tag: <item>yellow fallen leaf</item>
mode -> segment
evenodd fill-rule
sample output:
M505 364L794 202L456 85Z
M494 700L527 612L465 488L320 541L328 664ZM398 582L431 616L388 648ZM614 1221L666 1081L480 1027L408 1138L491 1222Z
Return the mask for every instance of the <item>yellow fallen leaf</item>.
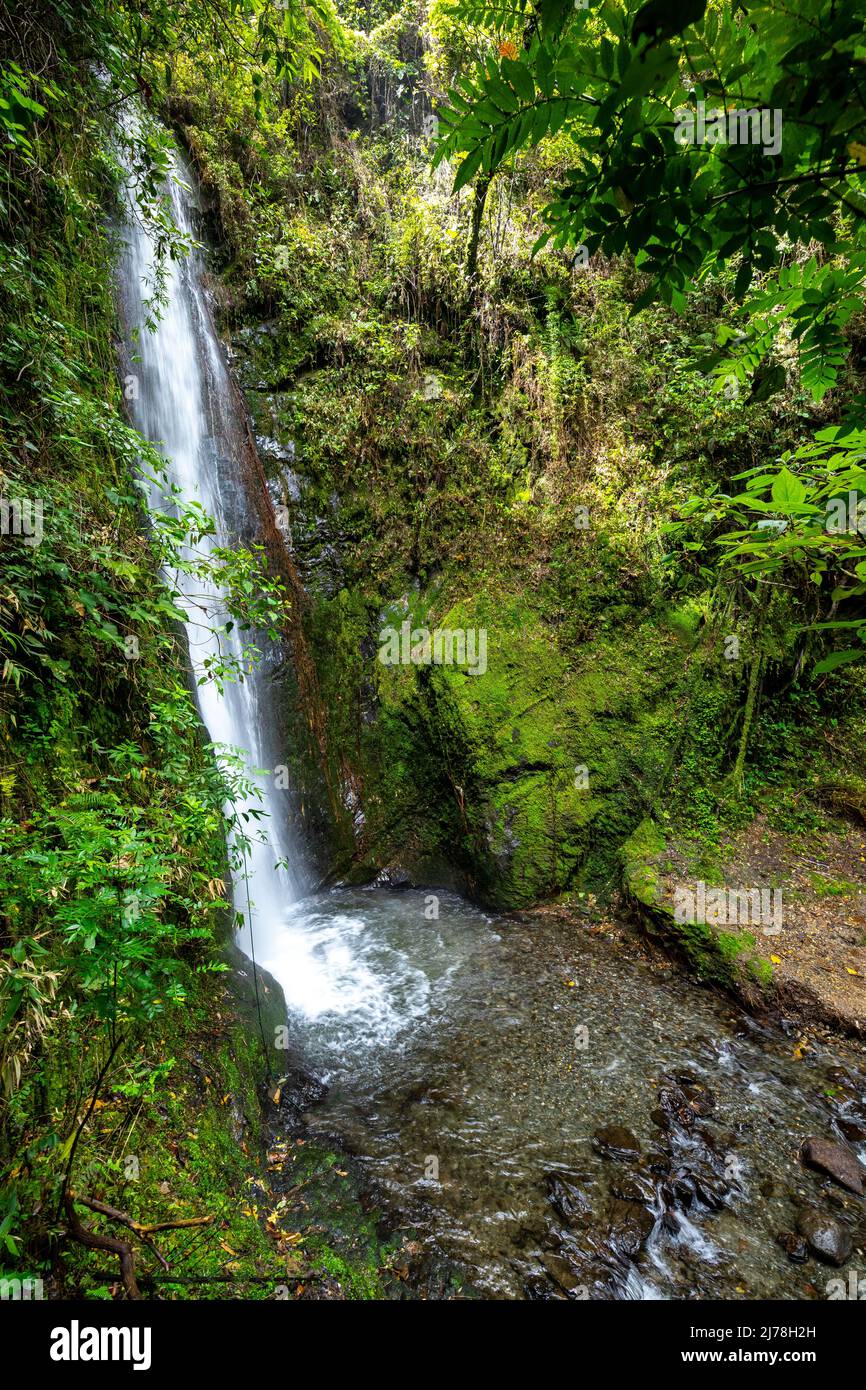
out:
M775 955L771 955L770 959L772 963L777 964L782 963L780 957Z

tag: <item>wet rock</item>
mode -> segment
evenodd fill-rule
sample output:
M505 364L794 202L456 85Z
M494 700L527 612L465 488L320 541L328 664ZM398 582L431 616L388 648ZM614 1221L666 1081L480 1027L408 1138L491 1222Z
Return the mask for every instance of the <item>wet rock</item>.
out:
M689 1131L695 1124L696 1112L689 1102L689 1097L679 1085L663 1085L658 1092L658 1110L653 1112L653 1120L663 1128L670 1128L674 1125ZM665 1118L660 1120L655 1117L658 1115Z
M528 1280L524 1284L524 1292L528 1301L564 1301L566 1295L549 1279L539 1275Z
M643 1202L608 1197L602 1209L581 1217L579 1222L555 1233L555 1258L542 1257L551 1279L559 1288L567 1288L569 1297L609 1300L622 1297L635 1258L640 1254L655 1227L655 1216ZM560 1260L564 1260L569 1270L568 1280L563 1280ZM561 1182L561 1175L556 1175L556 1181Z
M642 1205L635 1202L613 1199L608 1203L606 1211L608 1223L606 1239L610 1254L619 1260L633 1258L647 1241L655 1225L655 1217Z
M650 1205L654 1202L656 1193L656 1184L650 1176L644 1173L626 1172L615 1172L609 1183L609 1189L612 1196L617 1199Z
M619 1159L635 1159L641 1154L641 1146L636 1137L627 1129L618 1125L609 1125L596 1130L593 1139L593 1148L604 1157Z
M556 1212L567 1225L575 1225L591 1211L591 1204L587 1194L574 1178L562 1173L554 1172L546 1176L548 1199Z
M863 1180L864 1171L855 1153L845 1145L818 1137L811 1137L805 1141L800 1150L800 1160L803 1165L828 1175L841 1186L858 1195L864 1195Z
M797 1263L804 1263L808 1257L808 1249L807 1244L803 1236L790 1232L782 1232L777 1237L777 1242L785 1252L791 1261Z
M549 1276L556 1286L571 1297L586 1297L586 1287L582 1282L580 1276L567 1259L560 1255L545 1253L542 1257L542 1262Z
M844 1117L840 1117L835 1121L840 1132L845 1139L851 1142L862 1142L866 1141L866 1124L858 1120L854 1120Z
M694 1204L696 1197L695 1183L691 1174L687 1172L680 1172L672 1177L661 1189L663 1198L669 1205L678 1207L687 1210Z
M395 866L380 871L375 880L376 885L397 892L406 891L416 886L411 875L403 867Z
M647 1152L642 1164L648 1172L659 1176L666 1175L670 1171L672 1164L672 1156L660 1149L652 1149Z
M674 1074L673 1080L680 1089L686 1102L697 1115L706 1116L713 1112L716 1106L715 1094L699 1078L690 1073L683 1072Z
M279 1079L268 1093L271 1103L277 1107L283 1116L296 1116L320 1102L327 1093L328 1087L316 1077L300 1068Z
M711 1210L721 1210L726 1204L726 1200L730 1190L728 1183L716 1174L697 1174L694 1179L695 1194L699 1202Z
M620 1263L608 1252L592 1246L588 1249L564 1248L563 1253L567 1258L572 1273L577 1282L575 1288L565 1296L574 1299L601 1301L613 1300L622 1296L630 1264L627 1259Z
M725 1206L730 1187L725 1178L711 1167L709 1163L697 1161L677 1168L661 1189L663 1197L668 1204L688 1209L696 1202L713 1211L721 1210Z
M824 1263L840 1266L850 1257L853 1246L852 1236L847 1229L827 1215L815 1209L803 1209L797 1214L797 1230L805 1240L812 1254Z

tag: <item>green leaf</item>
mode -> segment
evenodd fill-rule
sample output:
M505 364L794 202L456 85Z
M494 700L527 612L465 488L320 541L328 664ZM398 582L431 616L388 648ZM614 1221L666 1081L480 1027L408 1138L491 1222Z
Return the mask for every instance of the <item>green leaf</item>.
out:
M783 467L774 479L771 490L772 501L782 510L793 510L803 502L806 496L806 489L801 480L786 467Z
M472 179L481 165L484 146L479 146L468 154L459 167L455 176L454 185L454 192L458 191Z
M815 664L812 672L817 675L828 673L840 667L863 659L866 654L866 650L859 648L833 652L827 657Z
M527 103L533 101L535 97L535 82L528 68L521 61L511 60L505 60L502 65L503 75L508 79L522 101Z

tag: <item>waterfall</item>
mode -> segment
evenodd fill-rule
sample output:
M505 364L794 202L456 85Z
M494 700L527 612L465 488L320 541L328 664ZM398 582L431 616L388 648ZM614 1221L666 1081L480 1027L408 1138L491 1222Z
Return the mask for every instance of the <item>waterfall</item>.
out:
M121 317L129 339L129 368L134 386L128 393L133 424L165 457L167 486L147 480L150 511L176 510L170 489L185 503L198 503L215 523L216 534L203 537L197 544L198 556L235 544L248 510L239 462L245 429L202 287L203 260L195 244L195 182L181 155L175 152L168 184L174 223L194 247L188 255L167 262L160 313L153 332L145 327L158 256L153 236L137 210L131 174L126 185L126 216L117 277ZM290 837L286 791L279 787L273 770L285 762L278 746L267 652L252 670L248 660L242 678L224 682L222 692L207 673L207 663L220 655L235 667L243 666L245 638L236 625L226 632L228 613L224 596L215 580L181 573L171 578L180 595L199 712L212 742L219 749L243 750L246 777L257 790L233 802L251 842L246 871L233 870L234 907L246 919L236 941L245 954L264 964L280 955L286 907L299 896L302 878Z
M221 691L211 678L195 686L198 710L214 746L243 751L248 776L253 776L260 796L234 800L235 812L265 811L263 836L252 820L247 828L256 837L244 872L233 872L234 905L245 921L236 938L240 948L281 985L297 1045L325 1077L356 1070L360 1054L379 1059L411 1041L413 1029L430 1014L432 1001L444 997L471 942L476 913L444 894L441 916L427 920L423 895L343 889L305 898L305 872L291 839L289 797L273 773L288 762L280 745L271 675L276 655L265 640L262 660L239 681L226 681ZM164 455L167 486L148 482L148 503L152 513L176 508L171 496L200 505L215 524L216 534L199 542L206 552L235 545L256 505L243 463L248 445L245 419L213 325L203 285L204 261L199 249L168 263L156 329L146 329L158 249L135 204L133 174L127 178L125 219L117 273L120 313L127 339L127 364L136 384L129 403L134 425ZM243 660L243 641L237 629L217 633L227 620L225 597L213 580L203 583L182 573L169 579L180 593L194 678L199 681L220 649L237 663ZM174 153L169 183L173 220L184 237L196 241L196 181L182 154Z

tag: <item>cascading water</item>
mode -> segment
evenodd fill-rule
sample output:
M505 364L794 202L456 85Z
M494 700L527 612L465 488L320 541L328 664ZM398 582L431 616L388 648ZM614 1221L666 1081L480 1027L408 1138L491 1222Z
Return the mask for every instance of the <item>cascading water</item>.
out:
M182 574L171 577L180 591L199 711L214 746L242 751L248 776L259 792L234 802L239 816L264 811L264 821L247 823L252 842L246 865L234 874L234 907L245 919L236 941L244 953L276 978L283 990L291 1018L304 1025L304 1047L326 1075L346 1061L347 1051L375 1051L392 1044L408 1025L427 1012L438 981L445 984L461 954L453 941L447 951L441 934L429 934L428 944L439 943L422 965L413 960L399 915L377 913L377 930L370 931L366 899L303 901L305 874L291 840L284 775L274 776L288 761L279 746L272 680L275 655L264 642L263 661L221 688L208 675L208 663L221 655L237 667L244 666L244 644L237 626L226 632L226 600L215 581ZM148 503L153 512L182 503L198 503L215 523L215 535L203 537L198 548L206 553L234 544L252 507L240 462L248 442L203 288L203 259L199 249L166 264L157 323L148 330L157 259L153 235L138 211L132 174L126 188L126 217L118 274L121 315L128 337L128 367L136 382L129 404L135 425L164 455L167 487L152 479L148 484ZM196 247L197 215L195 177L180 154L174 154L167 186L173 219L184 239ZM457 937L463 933L466 913L452 914Z
M139 215L131 185L127 190L127 219L119 275L122 316L130 334L131 370L136 384L129 401L135 425L165 455L168 489L156 479L148 480L149 504L152 510L173 506L171 488L183 503L198 502L215 524L215 534L203 536L197 544L198 558L232 542L245 504L233 458L238 447L238 420L225 364L202 289L202 261L198 250L167 264L162 309L154 332L144 327L155 282L156 249L152 235ZM237 624L230 625L224 595L214 579L181 572L172 577L180 593L199 710L212 742L223 749L243 750L247 776L259 792L241 796L234 807L246 820L250 844L246 872L234 875L235 906L246 920L237 942L248 956L255 950L263 965L275 955L274 936L287 902L297 897L299 885L285 808L273 775L265 771L279 763L269 691L267 662L255 668L245 661L244 640ZM183 237L195 243L193 182L177 155L169 187L173 219ZM220 685L208 675L208 664L221 659L244 676ZM254 812L265 813L266 834L256 833Z
M550 917L500 926L453 895L438 894L438 914L427 914L425 894L341 890L306 899L283 800L268 772L258 778L268 835L251 848L249 884L253 907L238 942L280 981L300 1056L330 1081L329 1096L308 1117L310 1128L341 1135L428 1246L463 1264L480 1290L507 1296L558 1296L583 1286L595 1297L821 1297L775 1241L804 1205L823 1201L816 1182L797 1163L798 1144L809 1132L866 1136L866 1084L857 1055L843 1045L817 1046L801 1060L780 1032L761 1028L686 978L649 966L621 931L610 941ZM167 299L156 332L143 330L156 250L131 199L119 276L122 313L129 339L138 391L131 404L136 425L165 455L168 478L186 502L198 501L215 522L217 534L202 546L232 545L250 505L239 460L241 424L202 286L202 260L197 251L168 267ZM223 694L207 678L196 690L202 719L214 743L243 749L249 769L281 766L270 680L272 653ZM218 589L180 575L191 660L198 679L216 650L226 602ZM174 220L187 235L195 233L193 179L177 159L171 191ZM630 1127L641 1147L641 1158L612 1155L594 1133L612 1123ZM235 630L219 639L236 662L243 653ZM240 874L233 885L237 908L247 914L246 882ZM172 505L152 486L150 507ZM838 1215L838 1191L822 1209ZM845 1209L841 1220L854 1230L857 1216Z

